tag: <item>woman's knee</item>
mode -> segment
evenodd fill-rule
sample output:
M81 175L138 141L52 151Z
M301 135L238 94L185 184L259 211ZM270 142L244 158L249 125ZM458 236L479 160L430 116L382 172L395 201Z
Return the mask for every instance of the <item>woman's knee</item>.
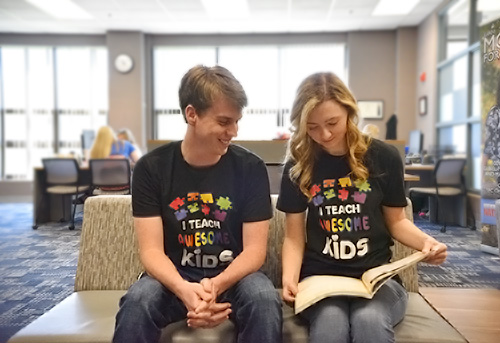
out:
M330 342L341 343L350 342L350 337L349 333L350 329L348 310L348 306L346 301L336 297L328 298L321 301L304 311L302 315L309 323L310 342Z

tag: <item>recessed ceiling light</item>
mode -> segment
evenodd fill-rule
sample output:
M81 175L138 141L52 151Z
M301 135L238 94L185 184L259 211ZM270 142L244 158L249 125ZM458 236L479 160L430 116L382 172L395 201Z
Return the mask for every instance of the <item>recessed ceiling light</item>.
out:
M374 16L384 16L401 15L405 15L411 12L411 11L417 4L421 0L380 0L374 10L372 14Z
M62 19L78 19L82 20L89 19L94 19L91 15L73 2L69 0L24 0L29 3L30 3L50 15L57 18Z
M233 19L245 17L249 15L249 10L247 0L201 0L202 3L210 17L214 18L225 19Z

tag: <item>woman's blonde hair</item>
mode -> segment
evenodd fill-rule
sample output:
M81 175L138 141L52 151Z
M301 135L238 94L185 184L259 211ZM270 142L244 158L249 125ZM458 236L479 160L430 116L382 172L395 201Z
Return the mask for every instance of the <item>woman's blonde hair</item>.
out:
M363 135L357 127L358 119L358 109L355 98L345 84L334 73L324 72L310 75L299 85L292 109L291 116L292 134L288 144L287 159L293 161L294 165L290 170L290 178L299 185L300 191L310 199L312 196L310 190L315 157L321 147L310 138L307 132L307 122L312 111L323 102L331 100L336 102L345 108L348 114L346 138L348 149L347 158L351 171L351 175L358 179L366 180L368 176L368 169L363 163L363 159L371 139Z
M134 136L131 130L127 128L122 128L124 129L120 129L117 133L117 136L121 136L120 135L124 136L124 139L130 142L131 144L136 145L136 141Z
M108 126L103 126L99 128L99 129L95 138L94 142L90 151L90 159L107 158L111 155L112 145L116 142L116 138L113 130Z

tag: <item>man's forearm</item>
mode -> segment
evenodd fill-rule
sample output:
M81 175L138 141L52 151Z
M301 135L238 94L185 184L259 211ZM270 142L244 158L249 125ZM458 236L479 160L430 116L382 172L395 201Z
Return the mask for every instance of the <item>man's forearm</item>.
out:
M244 277L259 270L265 261L265 250L263 254L261 249L246 249L236 257L224 271L212 279L212 280L216 287L217 295L219 295L228 289Z
M168 289L174 293L178 297L180 297L180 292L182 289L185 281L179 273L177 269L168 256L161 252L145 252L141 254L141 260L148 274L163 284Z

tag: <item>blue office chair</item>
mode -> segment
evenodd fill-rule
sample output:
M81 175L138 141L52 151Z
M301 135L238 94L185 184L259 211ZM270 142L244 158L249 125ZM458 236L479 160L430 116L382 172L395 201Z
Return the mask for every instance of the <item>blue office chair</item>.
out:
M42 160L46 176L45 180L46 184L45 192L52 194L61 195L63 215L61 222L66 218L66 212L65 199L68 195L71 199L75 198L73 202L73 209L69 229L74 231L74 220L77 203L76 198L85 192L89 189L89 185L82 185L80 182L79 166L76 160L72 158L46 158ZM32 229L37 229L38 225L34 225Z

